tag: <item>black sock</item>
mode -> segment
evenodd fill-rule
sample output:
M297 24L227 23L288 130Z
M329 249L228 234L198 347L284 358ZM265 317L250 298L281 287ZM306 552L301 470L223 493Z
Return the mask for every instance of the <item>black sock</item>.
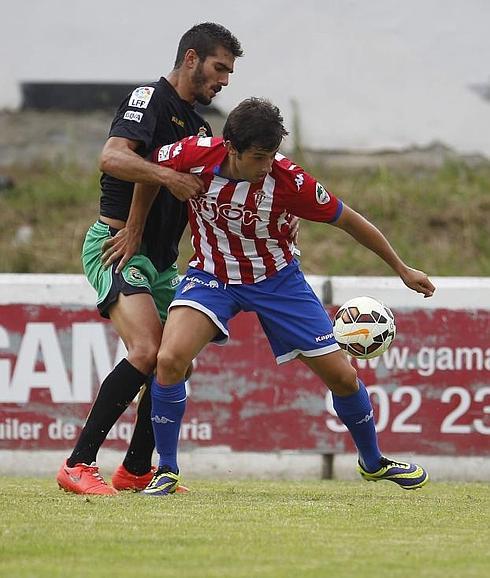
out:
M153 430L151 422L151 400L150 389L152 377L150 377L141 391L138 403L137 417L131 441L123 463L124 467L132 474L140 476L145 474L150 471L153 452L155 445Z
M78 463L85 463L89 464L96 460L97 453L110 430L137 394L147 376L139 371L124 358L103 381L93 406L79 437L73 452L67 461L67 466L72 467Z

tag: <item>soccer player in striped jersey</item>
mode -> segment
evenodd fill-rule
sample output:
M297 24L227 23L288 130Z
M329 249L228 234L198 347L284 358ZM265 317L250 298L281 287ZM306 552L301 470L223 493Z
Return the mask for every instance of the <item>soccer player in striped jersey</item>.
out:
M428 480L428 473L419 465L392 460L383 456L378 446L372 408L366 388L333 336L331 320L305 279L294 256L294 247L288 237L288 224L292 215L332 225L345 231L360 243L377 254L397 273L409 288L430 297L435 289L427 275L406 265L378 229L322 186L317 180L277 151L286 133L279 109L266 100L251 98L242 102L230 113L223 130L223 138L191 137L155 151L153 161L181 172L200 175L206 192L189 201L189 216L195 252L170 308L157 360L157 373L152 385L152 421L160 460L158 469L144 493L159 496L174 492L179 482L179 471L176 458L179 430L186 403L184 380L187 369L196 355L211 341L222 345L228 340L228 321L240 311L256 311L279 365L297 357L318 376L332 392L336 412L350 432L359 454L359 472L367 480L390 480L407 490L423 486ZM138 186L135 195L141 222L154 194L152 187Z

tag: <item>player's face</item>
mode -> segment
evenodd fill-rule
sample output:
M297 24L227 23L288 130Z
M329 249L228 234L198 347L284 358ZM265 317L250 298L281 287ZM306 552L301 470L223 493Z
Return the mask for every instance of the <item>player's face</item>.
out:
M254 147L252 147L240 153L236 153L234 161L236 174L238 175L237 179L245 180L254 183L259 182L265 178L268 173L272 170L272 166L277 150L268 151Z
M195 100L201 104L208 105L211 101L222 88L223 86L227 86L229 81L229 75L233 73L233 68L235 59L232 53L222 47L218 47L215 54L207 57L204 61L197 59L195 67L192 73L191 78Z

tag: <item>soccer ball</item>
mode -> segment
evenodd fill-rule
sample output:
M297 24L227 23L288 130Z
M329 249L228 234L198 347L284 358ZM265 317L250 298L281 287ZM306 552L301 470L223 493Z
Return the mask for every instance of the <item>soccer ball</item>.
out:
M390 309L374 298L364 296L352 299L344 303L338 310L334 319L334 335L340 347L353 357L360 359L368 359L379 356L389 348L396 335L396 328L393 314Z

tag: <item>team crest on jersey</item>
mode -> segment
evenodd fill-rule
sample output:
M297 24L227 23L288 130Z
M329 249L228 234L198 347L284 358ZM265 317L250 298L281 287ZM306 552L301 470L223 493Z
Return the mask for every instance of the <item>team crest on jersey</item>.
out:
M321 184L317 182L316 187L316 198L318 203L321 204L325 204L329 202L330 200L330 196L329 194Z
M133 107L138 108L146 109L152 97L153 93L155 89L154 87L140 87L135 89L132 93L129 100L129 106Z
M259 190L254 193L255 203L257 208L259 208L259 207L264 200L266 196L265 192L263 190Z
M197 135L198 137L202 138L207 136L207 128L204 126L200 126L202 127L199 127Z
M127 281L133 284L143 284L147 282L147 278L135 267L129 267L127 273Z

